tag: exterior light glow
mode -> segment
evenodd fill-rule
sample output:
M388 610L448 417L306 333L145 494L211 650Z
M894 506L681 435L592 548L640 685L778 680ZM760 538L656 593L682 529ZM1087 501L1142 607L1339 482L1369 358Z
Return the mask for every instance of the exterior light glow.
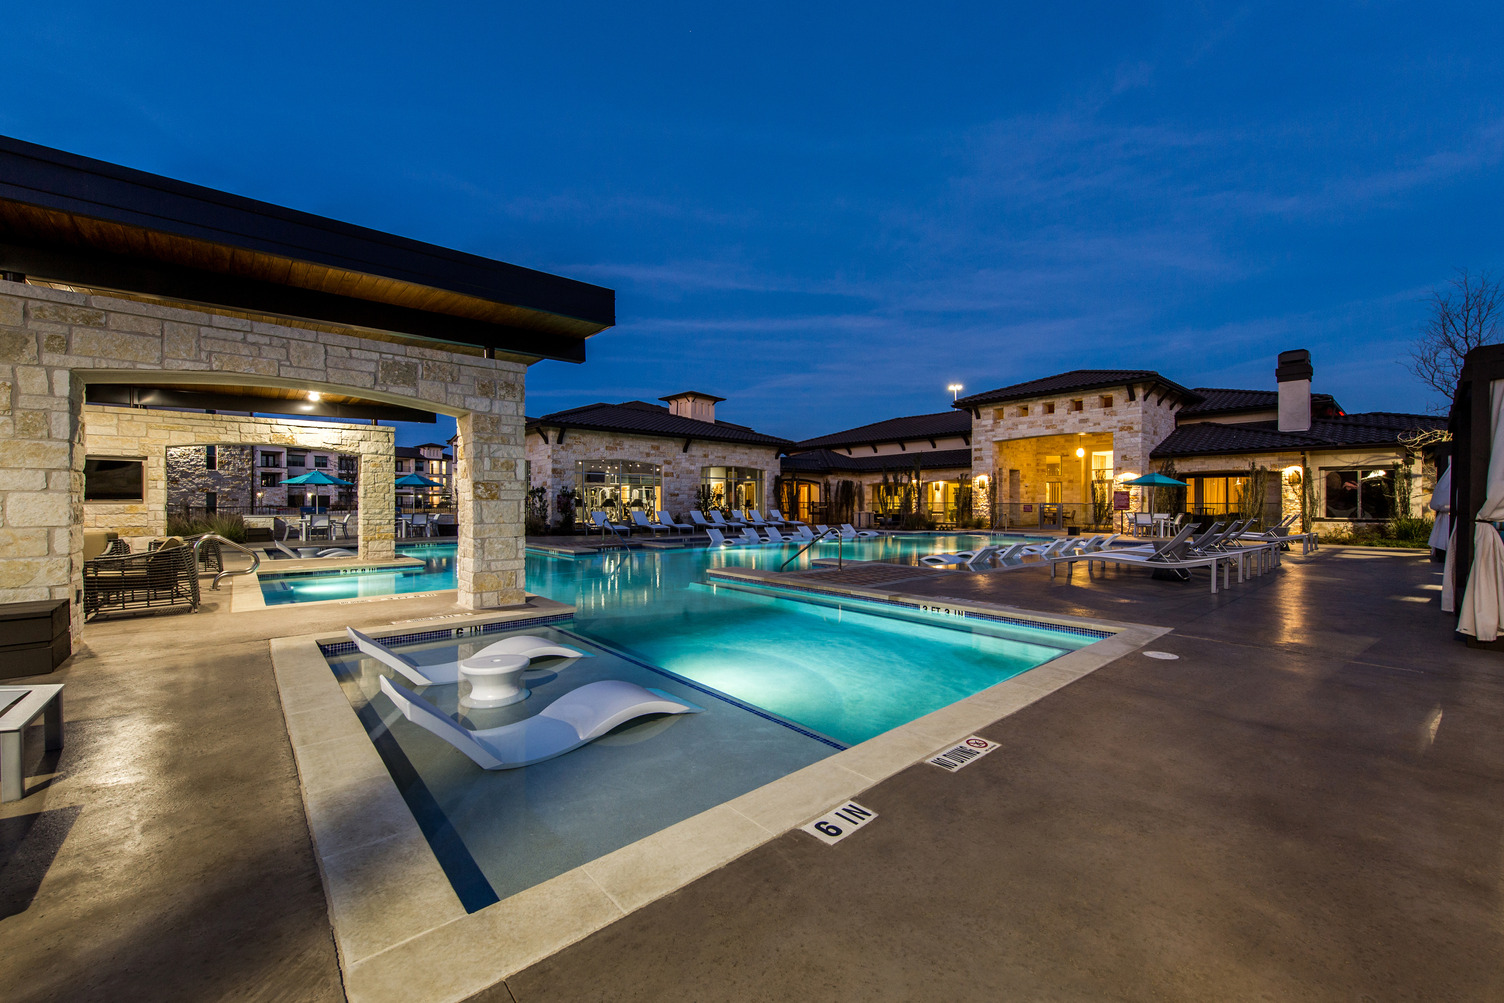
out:
M1075 452L1076 458L1084 458L1085 454L1085 449L1082 447L1078 447Z
M962 384L958 383L952 383L947 385L947 389L953 393L953 402L957 399L960 391L964 388Z
M321 399L320 393L316 391L310 391L307 396L309 401L316 402Z

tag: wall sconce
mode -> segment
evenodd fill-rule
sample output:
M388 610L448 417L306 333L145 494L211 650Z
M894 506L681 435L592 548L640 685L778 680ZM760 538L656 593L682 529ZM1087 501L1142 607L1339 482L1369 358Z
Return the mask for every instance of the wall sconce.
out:
M1085 458L1085 450L1083 447L1079 447L1075 450L1075 454L1078 459Z

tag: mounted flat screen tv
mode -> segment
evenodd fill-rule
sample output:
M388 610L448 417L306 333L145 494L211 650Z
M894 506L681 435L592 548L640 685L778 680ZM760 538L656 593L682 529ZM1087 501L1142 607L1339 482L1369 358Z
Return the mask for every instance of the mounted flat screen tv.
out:
M87 457L85 463L84 501L133 501L138 502L143 501L144 461L137 459L123 459Z

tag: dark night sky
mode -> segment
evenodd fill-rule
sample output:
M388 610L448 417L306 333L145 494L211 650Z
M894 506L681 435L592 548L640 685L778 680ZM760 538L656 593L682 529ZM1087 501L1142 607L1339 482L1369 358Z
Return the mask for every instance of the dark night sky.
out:
M366 4L322 13L305 4L57 4L34 5L6 22L0 133L615 288L619 326L591 340L587 365L542 363L528 372L528 413L695 388L728 398L718 416L795 438L947 405L952 380L973 392L1076 367L1151 367L1186 385L1272 387L1275 353L1300 346L1313 351L1317 390L1334 393L1349 410L1423 410L1430 402L1401 365L1432 289L1459 267L1499 269L1504 111L1500 5L1303 4L893 5ZM403 431L404 443L447 438L448 427Z

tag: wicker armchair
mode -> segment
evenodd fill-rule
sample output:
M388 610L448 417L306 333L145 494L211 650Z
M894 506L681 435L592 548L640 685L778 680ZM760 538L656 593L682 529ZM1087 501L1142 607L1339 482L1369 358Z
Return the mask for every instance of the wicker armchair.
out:
M85 619L91 619L101 613L173 606L185 604L195 611L200 602L197 562L190 547L175 545L146 553L94 558L83 564L84 606Z

